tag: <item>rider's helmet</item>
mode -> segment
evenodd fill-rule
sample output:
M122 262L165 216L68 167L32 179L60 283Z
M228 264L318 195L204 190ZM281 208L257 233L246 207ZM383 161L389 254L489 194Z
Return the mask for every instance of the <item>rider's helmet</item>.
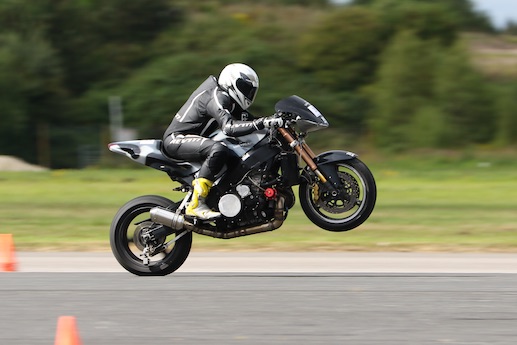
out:
M245 111L253 103L259 86L259 81L258 76L252 68L244 64L238 63L234 63L226 66L221 72L218 81L219 86L228 93L233 100L238 103L241 108Z

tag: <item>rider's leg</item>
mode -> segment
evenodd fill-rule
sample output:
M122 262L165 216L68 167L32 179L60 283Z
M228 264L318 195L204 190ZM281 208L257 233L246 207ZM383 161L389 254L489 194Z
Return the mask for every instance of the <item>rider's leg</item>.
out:
M193 181L193 185L194 189L192 198L185 212L186 215L194 216L201 219L211 219L219 217L220 213L212 210L206 205L205 200L212 186L215 176L222 168L227 158L227 148L223 145L217 142L214 142L205 161L200 169L199 178Z
M180 135L171 140L166 140L164 143L166 152L172 157L192 161L204 161L199 173L199 178L193 181L193 194L190 202L186 210L186 214L192 216L202 219L211 219L220 216L219 212L212 211L205 203L205 199L212 187L215 176L223 167L228 155L228 149L222 144L200 136L190 135L184 136Z
M205 200L213 184L213 182L204 178L198 178L193 181L193 192L192 197L185 211L185 214L191 216L201 219L207 220L216 218L220 216L220 213L212 210L206 204Z

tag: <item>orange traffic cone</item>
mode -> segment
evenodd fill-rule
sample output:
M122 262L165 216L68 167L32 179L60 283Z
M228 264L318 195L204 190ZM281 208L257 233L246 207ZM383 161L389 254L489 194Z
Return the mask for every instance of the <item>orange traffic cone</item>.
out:
M14 244L12 234L0 234L0 271L12 272L16 270L16 262L14 252Z
M57 328L56 332L55 345L82 345L81 339L80 340L75 317L71 316L61 316L58 320Z

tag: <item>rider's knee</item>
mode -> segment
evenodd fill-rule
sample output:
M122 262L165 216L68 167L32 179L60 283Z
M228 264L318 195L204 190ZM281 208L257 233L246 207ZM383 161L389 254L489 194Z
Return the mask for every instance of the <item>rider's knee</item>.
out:
M218 142L212 146L209 156L213 157L214 158L223 160L223 161L227 159L229 154L229 149L224 145Z

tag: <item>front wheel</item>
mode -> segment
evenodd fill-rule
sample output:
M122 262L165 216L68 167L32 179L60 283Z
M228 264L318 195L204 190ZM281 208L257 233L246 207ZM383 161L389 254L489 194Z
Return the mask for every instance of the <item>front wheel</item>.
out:
M301 207L309 219L316 225L326 230L338 232L351 230L359 226L369 217L373 210L375 205L377 192L374 178L371 172L365 164L356 158L334 163L343 190L337 196L327 191L319 181L312 183L305 179L300 185L299 194Z
M182 265L189 255L192 242L192 233L179 231L175 232L169 228L157 229L164 226L151 222L149 211L153 208L159 206L174 211L178 205L166 198L154 195L148 195L135 198L124 205L118 212L113 219L110 231L110 241L112 252L119 263L128 271L136 275L145 276L162 276L172 273ZM156 230L160 230L161 235L149 242L145 236ZM163 248L146 256L144 251L150 244L156 248ZM176 240L167 245L172 239Z

